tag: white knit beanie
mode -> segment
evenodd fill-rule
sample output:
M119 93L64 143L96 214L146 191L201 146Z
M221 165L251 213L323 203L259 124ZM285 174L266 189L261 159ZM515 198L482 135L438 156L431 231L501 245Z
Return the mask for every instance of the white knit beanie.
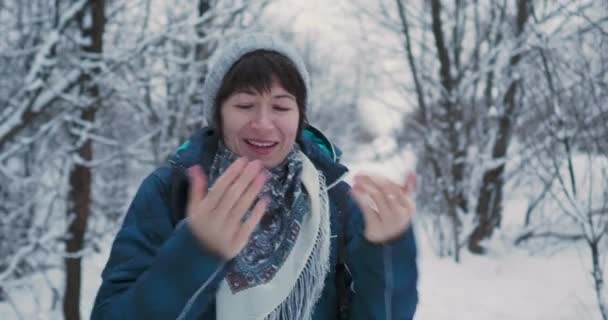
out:
M310 81L308 72L302 59L293 46L290 45L277 36L263 33L250 33L241 36L227 43L219 48L218 53L213 56L210 61L210 68L207 74L202 88L203 102L203 112L208 124L213 126L215 117L215 103L219 89L225 76L233 65L244 55L250 52L258 50L264 50L273 51L283 55L292 61L301 75L305 85L307 96L310 96ZM302 106L306 109L308 106Z

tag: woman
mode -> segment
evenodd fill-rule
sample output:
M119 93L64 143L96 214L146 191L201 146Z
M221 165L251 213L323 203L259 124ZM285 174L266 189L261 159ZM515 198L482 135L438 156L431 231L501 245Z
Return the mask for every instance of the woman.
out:
M159 168L144 180L115 239L92 314L93 319L336 319L412 319L417 301L416 248L410 222L415 209L410 194L414 184L412 175L402 187L383 177L357 175L352 191L342 179L348 170L338 162L335 147L317 130L307 124L306 118L309 77L303 62L293 49L279 39L263 34L249 34L227 44L213 60L202 90L206 117L210 126L201 130L178 149L169 166ZM342 259L348 271L350 287L344 290L339 269Z

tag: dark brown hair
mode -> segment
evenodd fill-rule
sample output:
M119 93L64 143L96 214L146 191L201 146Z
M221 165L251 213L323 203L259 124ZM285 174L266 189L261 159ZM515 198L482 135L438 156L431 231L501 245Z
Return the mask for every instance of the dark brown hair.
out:
M282 87L296 98L299 113L298 136L299 136L304 125L307 121L306 114L307 93L304 81L295 64L289 59L283 55L273 51L265 50L255 50L244 55L233 65L224 77L218 91L215 103L214 121L221 135L222 130L221 125L221 113L219 109L222 103L233 93L238 90L247 89L252 89L261 93L268 93L274 80L278 81Z

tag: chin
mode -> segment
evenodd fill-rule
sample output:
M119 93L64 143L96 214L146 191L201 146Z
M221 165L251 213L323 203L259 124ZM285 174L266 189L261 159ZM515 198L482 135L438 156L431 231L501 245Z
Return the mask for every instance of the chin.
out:
M278 165L279 164L275 162L277 161L263 160L262 161L264 168L269 169L271 169Z

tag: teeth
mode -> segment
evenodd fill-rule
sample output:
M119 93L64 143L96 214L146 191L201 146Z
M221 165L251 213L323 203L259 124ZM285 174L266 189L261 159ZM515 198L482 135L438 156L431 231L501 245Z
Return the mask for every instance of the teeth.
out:
M274 145L275 143L272 142L268 143L264 143L258 142L251 140L247 140L249 143L255 146L260 147L270 147Z

